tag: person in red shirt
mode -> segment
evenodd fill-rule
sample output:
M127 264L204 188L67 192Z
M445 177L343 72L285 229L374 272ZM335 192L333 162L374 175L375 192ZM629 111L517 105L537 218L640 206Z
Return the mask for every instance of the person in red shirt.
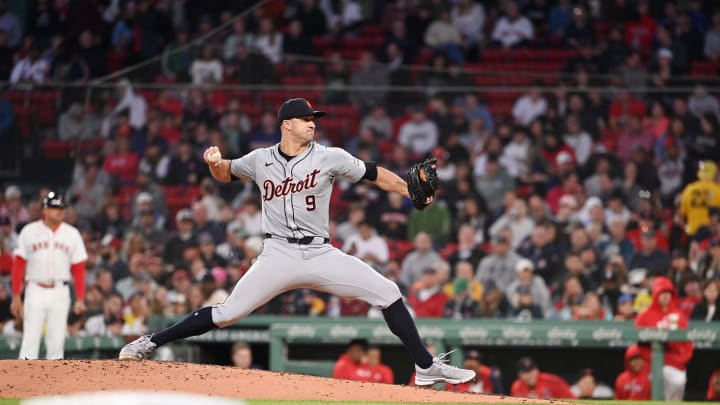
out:
M116 177L120 180L122 184L133 184L137 176L137 172L139 163L139 157L137 153L130 150L130 140L129 135L122 135L118 134L116 138L116 144L114 152L105 156L103 168L111 177Z
M445 306L448 299L442 289L442 282L441 277L434 268L430 267L424 269L420 279L413 285L408 297L409 303L415 311L417 317L442 317Z
M467 383L454 385L450 384L446 384L446 389L450 391L454 391L480 393L504 394L499 370L490 368L482 363L481 354L476 350L469 350L465 355L464 368L476 371L476 379Z
M651 400L651 383L649 377L649 369L641 353L641 349L637 344L633 344L626 349L625 356L625 370L616 378L615 385L615 400Z
M661 275L654 282L652 288L652 304L636 318L635 325L639 328L653 328L671 330L688 328L688 318L677 306L677 293L671 280ZM665 364L663 368L664 395L666 401L682 401L687 377L686 366L693 354L693 342L670 342L665 344ZM646 362L650 363L651 351L649 344L640 344L640 352Z
M716 370L711 376L708 383L708 387L706 399L709 400L716 400L720 399L720 370Z
M354 339L349 344L344 354L339 357L334 366L332 374L332 378L367 382L371 381L371 373L366 364L366 359L367 341L360 339Z
M379 347L375 346L372 346L367 349L367 363L365 365L371 374L370 381L379 383L394 384L394 374L391 368L381 362L381 352Z
M522 357L518 363L518 379L514 381L511 387L511 396L518 397L536 398L545 399L571 399L575 397L571 391L569 384L561 377L557 375L540 371L537 365L533 359L529 357Z

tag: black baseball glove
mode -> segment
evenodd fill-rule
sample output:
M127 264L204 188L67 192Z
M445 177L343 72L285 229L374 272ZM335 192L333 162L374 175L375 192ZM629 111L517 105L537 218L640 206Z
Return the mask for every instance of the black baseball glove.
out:
M435 192L439 189L439 182L436 170L436 159L432 158L415 164L410 168L407 177L408 192L415 208L422 210L430 204L429 198L434 196Z

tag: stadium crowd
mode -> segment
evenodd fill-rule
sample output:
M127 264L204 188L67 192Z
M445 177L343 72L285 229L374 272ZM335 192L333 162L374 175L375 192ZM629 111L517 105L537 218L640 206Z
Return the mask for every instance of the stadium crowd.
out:
M79 151L69 184L28 187L22 183L6 184L0 198L0 324L4 334L22 333L10 314L9 276L14 243L21 226L40 217L40 200L51 188L63 190L69 203L64 220L80 228L88 250L86 316L70 318L69 332L77 335L142 334L150 315L178 315L223 300L262 249L260 194L252 185L213 183L199 155L209 145L217 145L230 158L279 141L274 104L253 105L271 91L214 90L212 84L320 84L324 91L297 91L319 106L349 107L357 122L341 135L318 121L317 142L344 147L363 160L375 160L402 175L417 158L436 157L442 187L435 203L424 212L413 211L408 201L383 194L363 183L338 183L332 205L331 242L399 283L417 317L615 320L632 320L652 305L654 281L668 279L673 304L687 320L720 321L720 186L716 183L720 146L720 105L698 74L720 68L720 14L712 1L452 1L377 1L333 0L271 1L239 18L253 1L88 0L15 2L0 0L0 77L14 91L51 89L54 82L84 84L156 56L158 63L131 71L112 86L94 92L88 106L84 87L64 87L59 95L56 118L48 128L22 124L27 112L13 99L0 93L0 143L7 152L55 141L96 146ZM320 316L381 316L365 303L302 289L286 293L258 309L257 313ZM559 50L564 56L556 71L513 73L473 69L499 54L503 65L524 66L519 57L529 49ZM479 92L472 87L484 84L516 84L522 92ZM422 86L422 91L410 92L382 86ZM147 82L169 85L158 90L141 89Z

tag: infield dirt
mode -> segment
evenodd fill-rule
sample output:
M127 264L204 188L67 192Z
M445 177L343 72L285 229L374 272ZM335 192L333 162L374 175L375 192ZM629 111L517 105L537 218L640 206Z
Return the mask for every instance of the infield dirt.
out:
M355 382L285 373L254 370L242 370L229 367L186 363L147 361L138 362L110 360L36 360L32 361L16 360L0 360L0 396L7 398L26 398L34 396L109 390L138 390L190 392L228 398L284 400L366 401L474 403L510 403L519 404L552 403L557 404L561 402L514 398L490 395L460 393L405 386Z

